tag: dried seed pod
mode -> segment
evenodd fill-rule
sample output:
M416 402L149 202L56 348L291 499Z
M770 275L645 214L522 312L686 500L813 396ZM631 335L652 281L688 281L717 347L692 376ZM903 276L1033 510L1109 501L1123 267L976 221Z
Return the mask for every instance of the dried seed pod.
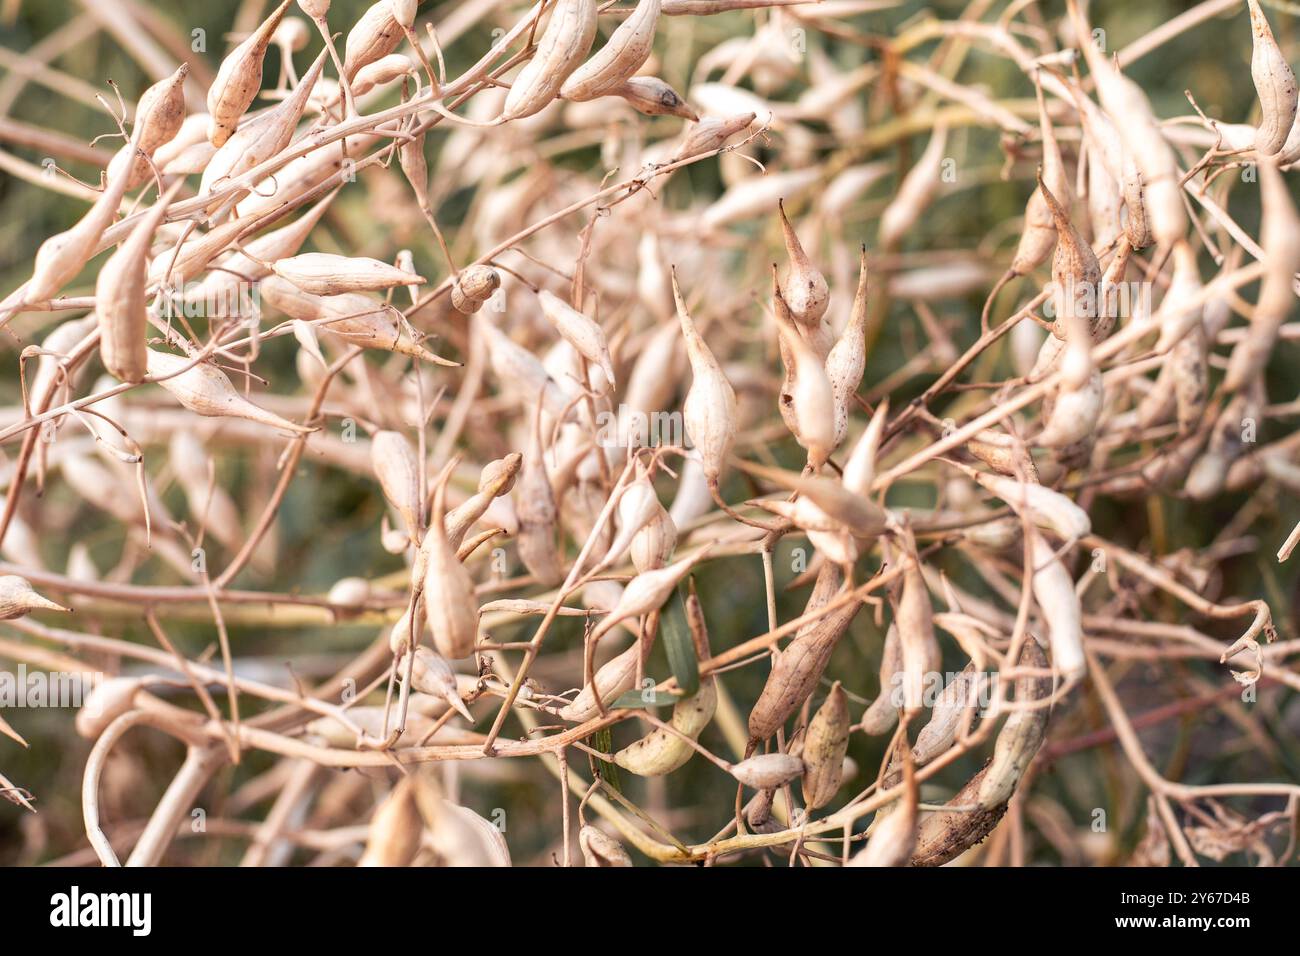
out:
M614 762L630 772L642 777L659 776L671 773L687 763L696 751L679 736L661 728L656 729L614 754ZM696 693L675 703L670 723L680 733L695 740L713 718L717 701L715 678L710 675L705 677Z
M611 566L627 552L636 536L650 523L664 512L648 476L642 473L625 487L618 500L617 511L619 520L617 534L596 567L603 569Z
M365 849L357 865L361 867L407 867L415 858L419 850L423 831L422 820L414 797L415 779L408 777L400 780L377 808L371 820Z
M824 277L808 257L785 213L783 202L779 202L778 207L784 242L790 262L789 268L780 284L780 290L794 320L805 330L805 334L813 337L820 331L822 319L829 305L829 288Z
M586 867L632 867L633 863L628 853L619 842L594 826L584 824L579 831L579 843Z
M825 371L831 385L834 405L833 447L839 447L847 433L850 405L860 386L866 365L866 331L868 279L865 245L862 250L859 281L849 320L841 336L830 350L825 361Z
M1223 490L1228 475L1228 469L1245 451L1245 434L1251 423L1260 420L1261 404L1254 397L1263 390L1256 386L1248 392L1239 393L1226 404L1211 428L1207 446L1192 465L1185 482L1185 490L1190 498L1197 501L1206 501Z
M359 612L370 598L372 593L370 582L364 578L352 576L339 579L332 585L326 595L326 599L330 605L354 612Z
M1280 330L1295 303L1294 274L1300 270L1300 220L1284 179L1276 164L1266 159L1258 163L1262 206L1261 244L1265 269L1247 337L1234 347L1223 383L1225 391L1231 392L1242 388L1256 377L1267 364Z
M865 712L859 726L869 735L878 736L888 732L894 725L897 719L898 702L896 693L902 669L901 639L896 622L891 624L886 633L879 672L879 694Z
M903 763L905 791L896 804L881 808L874 822L868 844L849 861L849 867L896 867L908 865L917 844L917 829L919 813L919 787L915 777L910 753L904 752Z
M152 158L157 149L177 136L185 120L185 107L184 84L189 72L189 64L182 63L173 73L149 87L139 99L130 141L121 149L108 168L107 176L110 180L116 175L126 175L128 180L126 189L132 189L146 181L152 171L146 157Z
M647 115L672 115L695 122L699 122L699 117L695 110L667 83L658 77L648 76L633 76L609 91L609 95L620 96L636 110Z
M703 117L687 131L682 144L669 161L677 162L721 149L731 137L747 129L754 123L757 115L753 112L747 112L724 118Z
M801 775L805 768L804 761L797 757L781 753L770 753L757 755L730 766L730 772L734 778L744 785L758 790L770 790L775 789Z
M1067 448L1085 439L1094 433L1101 414L1104 395L1102 373L1094 368L1079 387L1068 388L1064 385L1054 393L1050 415L1043 430L1034 441L1038 445L1048 448Z
M660 0L640 0L629 16L612 33L608 42L593 56L570 73L561 86L558 94L568 100L585 101L612 94L644 65L651 52L661 5Z
M141 679L118 676L99 681L84 698L75 718L74 726L78 734L84 738L93 740L98 738L113 720L135 708L136 698L144 683Z
M427 647L417 646L414 652L414 660L408 662L404 654L397 660L395 671L400 677L406 675L408 663L411 668L411 689L443 701L471 724L473 719L460 694L457 676L443 657Z
M912 751L912 758L918 766L923 766L950 748L959 735L969 728L979 709L979 698L985 675L972 663L951 679L934 702L930 719L917 735Z
M538 296L544 315L554 326L563 339L573 346L586 360L595 364L602 370L609 387L615 386L615 373L603 330L599 324L548 291L540 290Z
M437 797L422 802L422 813L431 832L431 847L447 867L508 867L512 865L509 850L501 831L497 825L469 809Z
M200 183L200 192L206 194L228 181L239 177L283 151L290 143L310 98L312 90L321 73L327 57L327 51L322 51L291 94L280 103L249 121L229 135L205 168ZM206 210L213 215L225 206L238 203L250 190L242 188L231 198L214 201Z
M630 556L638 572L643 572L664 566L670 561L675 550L678 536L676 524L669 512L661 507L656 514L633 538L630 548Z
M496 498L509 494L514 487L523 462L523 456L516 452L489 463L482 469L475 494L460 505L448 512L445 522L448 540L451 546L459 548L469 528L485 515Z
M1011 712L996 738L993 760L986 769L977 794L977 804L987 811L1006 804L1045 737L1050 708L1042 706L1031 709L1023 706ZM1050 678L1030 675L1016 679L1016 702L1021 705L1046 699L1051 693L1052 683ZM1019 667L1045 669L1047 665L1046 659L1034 641L1027 641L1020 654Z
M1187 233L1188 221L1183 202L1180 174L1175 154L1163 135L1146 96L1138 86L1122 74L1090 40L1080 44L1096 83L1102 105L1121 136L1124 147L1135 163L1142 176L1144 202L1152 233L1162 248L1168 248ZM1071 11L1079 37L1091 37L1076 2L1071 1Z
M530 433L529 447L523 459L520 476L515 487L515 509L519 524L516 541L520 559L541 586L552 587L564 579L564 572L556 540L559 515L554 493L545 465L541 433L541 408L537 409Z
M1044 263L1058 241L1058 227L1054 212L1042 190L1035 190L1027 203L1025 215L1025 228L1009 271L1014 275L1026 275ZM1036 83L1036 88L1043 153L1040 176L1050 192L1062 205L1068 207L1071 201L1069 178L1056 136L1045 105L1041 84Z
M318 329L339 334L350 342L372 348L378 348L445 366L457 366L454 362L436 355L412 339L413 335L406 323L399 324L393 317L401 315L394 308L360 293L346 293L330 296L318 296L303 291L289 281L278 276L268 276L257 285L264 301L292 318L311 323Z
M909 718L923 707L925 687L929 676L939 670L942 660L933 625L933 613L928 591L909 531L905 536L903 562L903 583L895 614L895 620L898 627L902 665L901 674L901 702L905 717Z
M632 645L597 669L594 676L594 684L599 693L600 702L607 706L621 695L635 687L637 668L641 653L641 643L636 641ZM591 685L586 685L572 702L557 711L559 717L573 723L582 723L599 715L600 709Z
M1057 338L1067 339L1072 322L1086 318L1092 326L1097 321L1101 273L1100 265L1090 246L1072 222L1068 213L1047 186L1040 171L1038 180L1040 192L1054 221L1057 233L1057 244L1052 263L1053 299L1056 313L1052 331Z
M621 622L653 612L664 604L682 579L692 568L706 557L711 545L692 555L666 567L647 571L638 575L628 582L617 604L592 632L591 639L593 646L606 634Z
M240 395L224 372L204 360L194 365L192 358L149 349L147 359L148 375L154 379L184 407L202 416L243 418L296 434L307 434L314 432L315 428L299 425L255 405Z
M1006 802L989 809L980 808L977 804L978 795L988 771L987 766L975 774L946 804L950 811L940 810L923 814L918 828L916 843L910 862L910 866L941 866L955 859L971 847L983 841L1001 820L1007 808Z
M401 42L405 35L405 27L410 27L412 23L400 24L395 14L407 11L396 9L389 0L377 0L363 14L349 32L345 40L344 73L347 80L352 81L362 68L391 54Z
M371 444L371 458L372 466L385 496L401 517L411 537L416 538L419 530L423 496L419 488L419 469L415 450L405 436L396 431L380 431L373 436Z
M451 300L454 308L465 314L474 314L495 293L501 282L500 276L496 269L486 265L477 264L466 267L457 277L451 289Z
M1258 0L1247 0L1251 22L1253 50L1251 64L1251 73L1261 106L1261 119L1254 142L1255 150L1262 156L1272 156L1282 149L1287 140L1297 116L1297 83L1295 75L1277 43Z
M478 609L472 578L447 540L444 526L446 483L450 476L447 472L437 486L430 528L422 542L416 569L424 568L423 587L426 616L436 650L446 658L463 659L473 654L478 634Z
M1034 568L1032 586L1035 599L1047 624L1053 666L1067 679L1072 680L1082 675L1086 668L1083 648L1082 611L1072 576L1054 550L1032 526L1027 531L1026 544L1030 549Z
M487 319L480 317L475 327L485 336L490 363L501 385L519 401L530 405L538 402L540 394L542 407L548 416L558 421L571 420L574 416L569 407L569 398L535 355L513 341Z
M76 225L45 240L37 250L32 273L23 292L24 301L30 303L43 302L55 296L86 264L92 256L105 230L114 221L127 186L127 178L120 176L110 180L91 208Z
M835 424L835 400L833 388L820 358L788 319L779 330L781 342L792 358L787 381L780 394L780 406L795 437L808 453L808 466L815 471L821 468L834 450ZM778 288L775 292L777 315L786 310Z
M177 183L154 204L114 254L106 261L97 278L95 292L95 308L100 334L100 354L106 370L120 380L132 384L142 382L147 373L147 260L151 241L181 183Z
M403 270L376 259L361 256L353 257L322 253L308 253L280 259L272 263L273 272L309 294L326 296L367 291L380 291L405 285L419 285L427 281L424 277Z
M697 452L706 477L712 484L717 482L736 436L736 400L734 391L713 354L700 334L687 310L673 268L672 284L678 314L692 371L692 383L683 405L683 415L686 432Z
M351 82L351 88L354 96L361 96L380 86L385 85L403 77L417 72L416 64L405 54L390 53L358 70Z
M252 34L237 46L223 61L208 91L207 104L210 116L208 137L213 146L220 147L228 141L236 130L240 119L252 103L262 84L263 61L271 40L292 0L283 0Z
M27 579L17 575L0 575L0 620L10 620L22 617L34 611L43 610L52 610L66 612L71 610L38 594Z
M894 197L881 215L879 244L882 249L893 249L912 228L932 202L942 181L941 170L947 138L947 126L939 125L934 128L928 145L913 167L904 177Z
M838 680L833 685L825 701L809 723L802 751L805 768L802 780L802 792L808 810L818 809L828 804L840 787L848 742L850 722L846 696Z
M329 746L347 749L355 749L358 743L357 732L331 716L321 716L307 723L304 729L309 734L322 738ZM347 710L347 718L370 738L383 740L385 736L385 706L355 706ZM396 747L411 746L424 739L434 728L434 722L420 713L412 712L407 715L406 726L397 742ZM450 735L446 730L440 730L432 739L439 744L446 741ZM386 730L393 729L390 723Z
M500 118L504 122L534 115L555 99L565 81L579 66L589 51L594 40L597 26L597 3L593 0L556 0L546 27L539 39L533 56L514 79Z
M839 608L801 627L792 641L774 660L767 680L749 715L748 727L750 739L763 740L772 736L815 690L834 649L861 607L861 601L853 598ZM805 615L821 610L839 595L844 581L843 573L836 565L827 563L822 566L804 611Z
M1072 541L1091 533L1091 522L1086 512L1063 494L1044 486L1007 477L987 474L963 467L964 472L1013 508L1024 513L1035 523L1052 529L1063 538Z
M889 404L887 399L879 404L868 425L859 439L844 467L842 482L845 489L864 498L869 492L875 476L875 464L888 414Z

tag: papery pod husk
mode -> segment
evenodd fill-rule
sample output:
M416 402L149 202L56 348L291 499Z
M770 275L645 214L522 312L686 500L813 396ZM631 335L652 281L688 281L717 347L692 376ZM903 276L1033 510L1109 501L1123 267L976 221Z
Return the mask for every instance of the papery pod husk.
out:
M235 131L239 121L252 103L261 87L264 57L272 38L292 0L284 1L243 41L224 59L207 93L207 104L210 117L209 138L213 146L219 147L228 141Z
M749 715L748 726L751 739L762 740L772 736L803 703L815 689L834 649L861 607L861 601L854 599L817 621L801 627L795 637L774 661L766 683ZM804 613L824 608L840 592L844 579L841 570L831 563L822 567Z
M1051 708L1041 707L1036 709L1018 709L1011 712L996 738L993 758L986 769L984 778L978 791L976 803L985 810L992 810L1009 799L1045 738ZM1022 705L1047 698L1052 692L1052 677L1027 675L1016 679L1015 702ZM1048 670L1047 658L1034 640L1026 640L1018 662L1020 667Z
M809 724L805 735L802 752L805 768L802 780L802 792L808 810L818 809L828 804L840 787L845 757L847 753L850 723L846 696L838 680Z
M379 805L371 819L365 850L357 865L361 867L404 867L412 862L419 850L423 833L423 825L413 794L414 778L402 778Z
M633 863L630 856L620 842L593 826L585 825L579 831L579 843L586 867L632 867Z
M945 805L956 808L951 812L937 811L923 812L917 831L916 843L909 865L916 867L937 867L950 862L972 847L982 842L996 827L1006 812L1008 804L1004 802L987 809L977 806L977 798L988 770L988 764L969 780Z

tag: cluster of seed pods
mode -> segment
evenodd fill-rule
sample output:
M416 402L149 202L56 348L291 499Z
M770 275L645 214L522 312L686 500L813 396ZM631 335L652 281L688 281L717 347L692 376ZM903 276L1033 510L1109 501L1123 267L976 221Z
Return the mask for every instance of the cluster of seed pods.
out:
M179 63L140 92L88 212L37 248L28 278L0 303L0 324L40 334L20 355L20 400L0 425L8 460L0 536L0 656L19 655L29 637L114 651L134 664L96 689L74 725L96 748L87 766L86 837L101 862L118 862L97 812L104 753L140 722L215 756L183 777L194 791L251 749L280 759L279 828L315 795L344 815L364 803L365 836L337 858L363 865L511 865L513 849L474 789L510 758L539 757L530 783L559 797L545 845L567 866L726 861L757 856L861 866L929 866L1012 853L999 827L1051 756L1048 735L1090 692L1151 789L1161 829L1185 863L1196 858L1172 805L1204 819L1197 789L1151 779L1106 667L1134 657L1160 662L1178 641L1213 660L1223 684L1300 683L1282 654L1262 647L1275 630L1267 603L1206 594L1216 558L1141 551L1093 527L1098 501L1159 496L1200 503L1261 484L1300 489L1293 438L1256 445L1255 425L1290 413L1269 410L1267 373L1291 326L1300 262L1300 220L1287 183L1300 152L1296 78L1259 2L1244 9L1258 107L1249 124L1165 121L1119 59L1102 51L1077 0L1031 53L1020 31L972 17L898 25L885 60L846 70L835 38L875 15L872 2L825 0L816 16L781 0L639 0L616 10L595 0L553 0L506 11L486 50L472 24L414 0L378 0L348 26L321 0L282 0L210 70ZM1006 268L916 241L949 202L951 166L974 126L999 128L1025 213ZM320 465L363 487L372 521L347 575L318 595L276 554L303 470ZM238 672L231 628L338 628L351 655L307 694ZM119 566L102 571L82 545L47 566L32 489L57 487L119 528ZM909 57L922 32L984 46L1019 68L1018 111ZM669 840L632 801L664 792L639 781L683 774L713 837ZM681 92L656 74L677 75L665 33L719 13L740 32L701 52ZM221 665L182 657L167 635L169 607L205 621ZM177 802L164 800L129 860L160 863L177 828ZM1202 621L1246 621L1225 641L1157 618L1172 601ZM1226 212L1228 188L1254 189L1262 215L1255 238ZM401 202L371 200L378 234L349 225L362 187ZM685 168L699 164L723 183L719 195L693 192ZM246 861L286 859L280 833L249 846ZM822 41L792 57L781 38L827 27ZM132 651L122 621L136 621L162 648ZM472 67L449 76L443 42L463 44ZM586 172L550 160L573 148L599 155ZM913 138L905 164L863 158ZM926 346L897 361L881 331ZM866 128L892 96L902 126ZM291 769L301 762L363 772L316 777ZM277 90L264 75L271 51L282 60ZM1154 642L1144 658L1119 639Z

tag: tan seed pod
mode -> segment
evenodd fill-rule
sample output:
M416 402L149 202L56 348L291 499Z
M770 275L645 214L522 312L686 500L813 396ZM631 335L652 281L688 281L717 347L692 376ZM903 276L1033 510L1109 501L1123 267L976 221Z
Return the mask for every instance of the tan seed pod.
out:
M748 727L750 739L764 740L772 736L815 690L833 651L861 607L861 601L851 600L840 608L800 628L793 640L775 659L764 687L749 714ZM821 568L804 613L812 613L828 605L839 593L844 581L843 571L829 562Z
M664 604L682 579L692 568L706 557L710 546L706 547L694 555L680 560L666 567L647 571L636 576L626 585L617 605L613 607L591 634L592 645L621 622L653 612Z
M902 640L898 633L898 623L892 623L885 635L885 643L880 655L880 693L862 715L862 720L858 725L867 735L878 736L889 732L898 718L898 707L894 695L902 669Z
M114 221L127 186L127 177L116 177L110 180L91 208L76 225L45 240L37 250L32 274L25 287L23 295L26 302L41 302L51 299L83 268L92 256L104 232Z
M660 0L639 0L631 13L612 33L608 42L593 56L567 76L559 90L559 95L568 100L585 101L612 94L644 65L651 52L661 5Z
M599 692L599 701L607 706L621 695L635 687L637 668L641 653L641 644L637 641L596 670L593 683ZM591 685L586 685L572 702L557 711L559 717L573 723L582 723L599 715L600 709Z
M379 86L385 85L403 77L417 72L416 64L405 54L391 53L358 69L351 83L352 92L356 96L364 95Z
M1015 701L1023 707L1011 712L996 738L993 758L985 773L976 796L978 806L986 810L991 810L1005 803L1011 796L1046 735L1046 729L1050 712L1048 707L1029 708L1022 705L1046 699L1051 692L1052 682L1050 678L1029 675L1016 679ZM1026 668L1045 669L1047 665L1044 655L1035 642L1027 640L1021 652L1019 666Z
M516 76L506 99L500 121L504 122L534 115L555 99L566 79L579 67L594 41L597 25L597 0L556 0L546 27L539 39L533 56Z
M465 314L474 314L496 292L501 282L500 275L497 270L487 265L477 264L466 267L457 277L451 289L451 300L454 308Z
M770 790L775 789L801 775L806 767L802 759L782 752L756 755L731 766L729 771L735 779L746 786L759 790Z
M735 393L712 352L700 334L687 310L673 269L672 274L673 292L692 370L692 383L682 407L685 429L697 452L706 477L712 483L716 483L725 464L736 435L736 400Z
M851 859L847 865L855 867L899 867L909 864L916 846L919 811L919 787L915 777L910 753L905 752L903 759L903 784L905 791L896 804L881 808L874 822L868 844Z
M808 810L818 809L829 803L839 789L847 750L850 722L846 696L838 680L832 687L825 701L809 723L802 751L805 768L802 780L802 792Z
M593 826L584 824L579 831L579 843L586 867L632 867L633 863L629 855L620 842Z
M941 653L935 635L933 623L933 612L928 591L915 551L915 546L908 533L905 543L903 583L896 611L902 663L901 702L905 715L915 714L924 706L925 687L929 676L938 671L941 665Z
M321 738L333 748L355 749L358 743L356 732L333 717L324 715L307 723L304 729L307 733ZM385 740L385 707L381 706L358 706L347 709L347 718L372 740ZM406 726L397 742L396 747L412 746L426 737L434 728L434 722L420 713L412 712L407 715ZM446 741L451 735L441 729L433 740L439 743ZM393 730L390 713L388 731Z
M152 171L145 157L152 158L157 150L177 136L185 120L184 84L189 72L189 64L182 63L173 73L149 87L139 99L130 140L119 153L110 166L107 174L110 179L124 171L117 166L126 166L127 189L132 189L146 181Z
M423 599L427 619L437 651L448 659L464 659L474 652L478 631L478 608L472 578L446 539L444 525L446 484L449 472L436 487L432 521L421 545L421 561L416 564L424 566Z
M423 496L420 491L418 479L419 469L415 450L407 438L397 431L380 431L373 436L371 444L371 460L374 471L386 498L397 511L406 525L410 536L415 539L419 529Z
M314 323L316 330L337 333L351 343L385 350L445 366L457 366L455 362L436 355L414 340L405 324L400 325L393 317L400 314L394 308L360 293L346 293L330 296L319 296L305 292L288 280L277 276L269 276L259 282L258 288L265 302L294 319Z
M617 505L618 532L597 567L604 569L611 566L625 554L640 531L664 512L648 476L641 474L624 488Z
M879 244L882 249L893 249L912 228L932 202L942 182L941 171L947 139L947 126L939 125L933 130L929 144L915 164L904 177L894 197L881 215Z
M236 210L240 218L257 217L294 203L331 177L344 177L344 181L355 172L356 159L377 142L378 138L375 134L362 132L348 138L341 148L318 149L289 162L272 176L259 182L256 188L238 203Z
M807 255L785 213L783 203L779 203L778 208L785 246L791 264L781 282L780 289L793 318L801 326L810 332L816 332L829 304L829 289L824 277Z
M698 123L699 117L695 110L667 83L658 77L648 76L633 76L609 91L609 95L615 95L621 97L635 109L646 115L671 115Z
M664 566L672 559L678 537L677 526L670 513L662 508L633 538L630 550L631 560L639 573Z
M181 183L178 182L154 204L114 254L106 261L97 278L95 293L95 308L100 334L100 353L106 370L121 381L134 384L143 381L147 373L147 259L152 239Z
M1057 224L1043 191L1036 190L1026 205L1025 227L1010 269L1015 275L1025 275L1044 263L1057 242ZM1071 201L1069 178L1053 126L1045 105L1041 84L1036 83L1036 88L1043 153L1040 175L1053 196L1063 205L1068 207Z
M200 193L207 193L248 172L285 149L290 143L327 58L327 51L322 51L291 94L280 103L250 120L228 136L205 168L200 183ZM241 189L233 199L214 201L206 210L211 214L245 196L251 190Z
M1295 75L1273 35L1271 28L1258 0L1247 0L1251 22L1253 50L1251 64L1251 74L1261 106L1261 119L1254 142L1255 149L1262 156L1271 156L1279 152L1286 142L1297 116L1297 83Z
M1280 330L1294 306L1296 297L1292 276L1300 269L1300 219L1283 176L1274 162L1263 160L1258 164L1262 206L1261 243L1264 253L1263 262L1265 269L1248 335L1233 348L1222 386L1228 393L1241 389L1254 379L1268 363Z
M38 594L27 579L17 575L0 575L0 620L12 620L39 610L51 610L67 612L71 610Z
M953 809L924 813L918 826L916 842L910 862L911 866L924 867L941 866L957 858L968 849L984 840L1000 822L1007 808L1006 802L989 809L980 808L977 803L978 795L987 773L987 766L975 774L945 805Z
M225 373L205 360L186 369L194 361L189 357L149 349L147 359L149 377L162 380L157 383L173 396L182 406L202 416L243 418L296 434L309 434L317 429L297 424L253 404L239 394Z
M414 661L408 662L404 653L396 662L396 673L401 677L407 673L407 665L411 666L411 689L443 701L471 724L473 719L460 694L457 676L444 658L427 647L417 646L414 652Z
M1035 444L1048 448L1068 448L1093 434L1101 415L1104 393L1101 371L1093 369L1080 386L1068 388L1064 386L1054 393L1050 414L1043 430L1035 440Z
M1066 540L1074 540L1091 533L1091 522L1086 512L1062 493L1041 485L1002 476L992 475L972 469L962 468L965 473L1013 508L1024 512L1037 524L1050 528Z
M415 779L407 777L400 780L377 808L371 819L365 849L357 865L361 867L404 867L412 862L419 850L423 831L422 820L414 798Z
M402 270L376 259L358 256L354 257L323 253L306 253L275 261L272 265L273 272L309 294L328 296L355 292L380 291L405 285L418 285L427 281L424 277Z
M969 728L979 709L979 692L986 676L969 663L964 670L953 677L938 696L933 706L930 719L917 735L912 751L912 758L918 766L923 766L947 750L960 735Z
M520 559L541 585L549 588L561 582L564 572L556 540L559 515L554 492L545 465L541 434L541 408L536 412L530 434L530 443L522 462L521 472L514 491L515 509L519 524L516 543Z
M1239 393L1226 404L1211 428L1208 444L1192 466L1186 478L1185 489L1190 498L1197 501L1208 500L1223 490L1229 468L1245 451L1243 433L1247 419L1260 420L1260 409L1255 397L1261 389L1257 386L1247 392ZM1274 474L1276 468L1269 468L1270 474Z
M852 451L844 467L842 483L846 490L863 497L867 495L874 480L876 460L888 415L889 406L887 398L879 404L868 425Z
M570 420L574 417L566 394L534 354L516 343L486 318L480 317L474 327L485 336L490 364L501 386L519 401L530 405L536 403L541 395L541 405L547 415L558 421Z
M1054 550L1031 525L1027 530L1026 545L1030 548L1033 567L1032 587L1035 599L1046 621L1053 666L1066 678L1071 680L1081 676L1086 669L1083 646L1082 611L1072 576Z
M223 61L208 91L207 103L210 120L208 137L213 146L220 147L228 141L234 133L241 118L252 103L261 86L264 58L275 32L292 0L283 0L252 34L237 46Z
M422 813L431 832L431 847L445 866L484 868L510 867L512 863L508 847L499 827L468 808L437 797L423 801Z
M831 385L834 403L833 447L838 447L846 437L851 403L860 386L866 365L866 332L868 279L865 247L862 249L859 281L849 320L842 334L832 347L825 361L825 371Z
M584 358L598 366L604 373L609 387L615 386L615 373L603 330L599 324L547 290L542 290L538 294L543 313L562 337L574 347Z
M782 390L779 398L783 412L788 412L790 427L799 443L808 453L808 465L815 471L821 468L834 450L835 422L835 400L833 388L821 360L790 322L779 329L779 334L792 359L789 382ZM776 293L776 307L779 315L785 308L778 289Z
M1085 318L1092 325L1096 325L1098 296L1100 290L1101 272L1100 265L1089 244L1074 225L1066 210L1048 188L1040 171L1039 176L1039 190L1053 218L1057 233L1057 244L1052 263L1053 299L1056 313L1052 331L1058 338L1067 339L1072 322Z
M449 544L453 547L459 548L469 528L487 513L494 500L511 492L523 463L523 456L516 452L489 463L482 469L475 494L460 505L448 512L445 522Z
M1183 200L1177 160L1172 148L1164 137L1146 96L1140 88L1130 80L1090 40L1080 43L1096 83L1102 105L1121 136L1125 148L1142 174L1145 205L1152 233L1161 247L1167 248L1186 234L1188 222ZM1091 37L1075 0L1071 0L1070 11L1079 36Z
M719 118L706 116L688 130L681 145L671 158L670 162L677 162L717 150L723 148L731 137L749 128L756 120L756 112L745 112L724 118Z
M630 772L642 777L661 776L673 772L688 762L695 753L694 748L679 736L661 728L656 729L614 754L614 762ZM717 693L715 677L710 675L703 678L696 694L675 702L670 722L673 729L695 740L712 720L716 709Z
M347 35L345 42L344 75L351 82L362 68L391 54L401 42L405 35L405 30L395 17L395 9L389 0L377 0L363 14Z

